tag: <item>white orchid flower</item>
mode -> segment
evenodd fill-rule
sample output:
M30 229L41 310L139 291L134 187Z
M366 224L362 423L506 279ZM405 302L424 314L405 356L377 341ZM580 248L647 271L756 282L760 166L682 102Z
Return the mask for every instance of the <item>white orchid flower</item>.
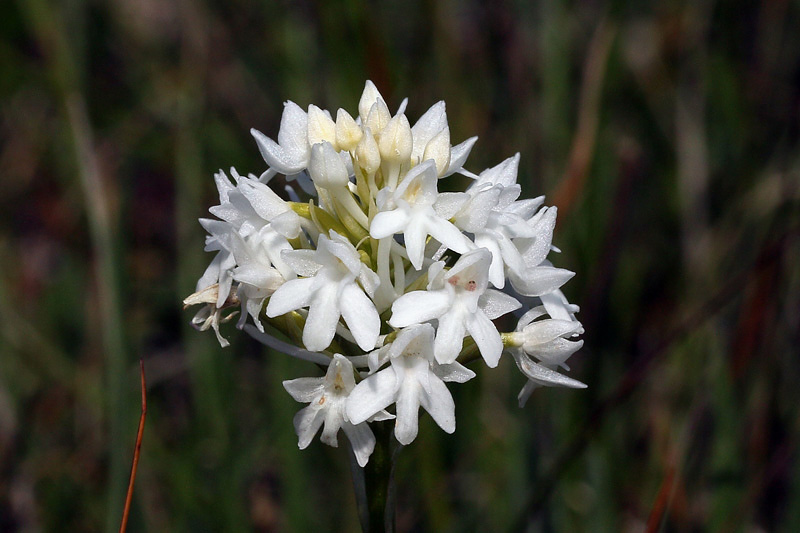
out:
M375 445L375 436L365 421L356 424L350 423L345 410L346 400L355 387L353 364L345 357L340 354L335 354L323 378L301 378L283 381L284 388L296 401L310 404L294 416L294 427L299 439L298 443L299 449L305 449L310 443L321 427L324 427L320 439L324 443L333 447L338 447L337 435L340 429L344 431L351 444L359 465L366 465Z
M380 319L374 304L366 294L372 295L378 283L377 275L366 267L360 260L359 254L347 239L332 231L330 239L320 234L316 250L296 250L283 253L283 258L300 278L286 282L270 298L266 311L268 317L276 317L301 308L309 308L303 332L303 342L307 349L314 351L323 350L329 346L335 334L339 318L343 318L360 348L366 351L372 350L376 344L380 328Z
M389 191L383 200L382 211L375 215L370 226L370 236L378 240L402 232L409 259L415 269L419 270L422 266L425 250L425 239L429 235L450 249L458 253L466 253L471 247L471 242L448 220L467 199L466 195L457 193L439 195L437 188L438 178L434 161L428 160L410 170L395 191Z
M392 404L396 404L395 436L400 443L406 445L414 440L418 431L418 412L421 407L427 411L438 425L449 434L455 432L455 407L453 399L444 382L451 381L462 383L476 376L473 372L459 364L438 365L433 354L434 329L430 324L412 326L400 331L388 350L390 366L367 377L357 385L348 398L346 408L347 415L352 423L359 423L368 419Z
M486 249L477 249L463 255L449 271L443 272L441 263L434 264L429 271L430 284L427 291L413 291L402 296L394 302L389 324L397 328L437 319L438 323L434 351L438 362L445 364L454 362L460 351L466 333L472 337L489 367L496 367L502 352L502 343L500 335L491 320L519 308L521 304L513 297L492 289L488 289L488 269L491 262L491 255Z

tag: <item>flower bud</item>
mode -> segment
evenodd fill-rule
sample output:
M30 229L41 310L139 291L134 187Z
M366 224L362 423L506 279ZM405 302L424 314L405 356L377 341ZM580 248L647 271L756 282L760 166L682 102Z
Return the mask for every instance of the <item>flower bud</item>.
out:
M310 175L314 183L318 186L328 189L335 187L345 187L349 182L349 178L347 170L341 157L331 144L327 142L312 145L310 163L308 169Z
M400 164L408 162L411 155L413 141L410 124L403 113L392 118L381 133L379 143L380 154L383 161Z
M422 160L434 159L438 176L442 176L449 167L451 150L449 128L445 127L429 141L425 148Z
M369 128L367 128L361 140L356 148L356 158L359 165L367 174L373 174L380 168L381 158L379 148Z
M356 148L364 133L348 112L340 108L337 113L335 128L335 136L336 142L341 150L350 151Z
M311 146L324 142L328 142L332 144L334 149L338 149L336 145L336 127L333 121L327 113L313 104L308 107L308 141Z
M383 99L376 87L370 80L366 80L365 87L359 102L358 107L359 114L363 123L366 123L366 120L374 104L378 101L382 101Z
M367 128L368 126L378 137L391 119L391 115L388 108L383 100L379 99L371 108L364 124Z

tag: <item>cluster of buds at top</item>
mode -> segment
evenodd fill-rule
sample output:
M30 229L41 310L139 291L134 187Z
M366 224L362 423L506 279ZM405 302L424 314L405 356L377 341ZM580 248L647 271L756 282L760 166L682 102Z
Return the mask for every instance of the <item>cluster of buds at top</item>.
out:
M519 395L521 406L539 385L585 386L557 371L581 345L582 326L575 318L577 307L568 303L559 288L574 274L548 262L557 209L543 206L544 198L519 199L521 188L517 181L519 154L477 175L463 168L476 137L452 147L444 102L435 103L412 127L405 114L406 100L393 116L374 84L367 82L355 118L342 108L334 116L311 104L306 112L290 100L285 105L276 142L255 129L251 131L269 168L259 176L219 172L215 177L221 203L209 210L217 219L199 220L208 233L205 250L218 252L185 304L204 304L192 322L201 329L213 328L221 345L227 345L218 328L232 317L231 307L241 307L239 327L273 348L327 367L325 377L304 377L283 382L295 400L309 404L294 419L300 447L305 449L322 426L321 441L336 447L339 429L345 431L360 465L365 465L376 443L369 422L395 418L395 437L404 445L415 439L420 406L449 434L455 430L455 404L445 382L463 383L476 375L463 364L481 357L489 368L495 368L505 350L529 380ZM500 333L492 320L521 309L520 299L536 302L512 332ZM457 173L473 180L464 192L439 192L439 181ZM267 184L278 174L285 176L285 200Z

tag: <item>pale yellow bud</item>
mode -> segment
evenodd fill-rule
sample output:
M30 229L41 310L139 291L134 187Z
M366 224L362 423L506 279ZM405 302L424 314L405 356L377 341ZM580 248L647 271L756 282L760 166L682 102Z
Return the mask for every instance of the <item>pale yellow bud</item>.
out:
M367 128L361 140L356 148L355 154L359 166L368 174L373 174L380 168L381 158L378 146L369 128Z
M434 159L437 173L441 177L449 167L451 151L449 127L445 127L429 141L425 148L422 160Z
M378 100L384 100L374 84L367 79L366 84L358 105L359 114L363 123L365 123L372 107Z
M390 111L383 100L381 99L374 103L370 110L364 125L370 128L373 133L377 136L379 136L390 120L391 116Z
M358 125L348 112L340 108L337 113L335 128L335 136L336 142L341 150L350 151L356 147L363 136L363 131Z
M308 141L311 146L323 142L328 142L332 144L334 148L338 150L336 143L336 128L335 124L328 114L313 104L308 107Z
M348 172L343 161L339 154L329 142L312 145L309 167L308 171L311 178L316 185L328 189L336 187L346 187L349 182Z
M379 143L380 154L383 161L392 163L403 164L408 162L412 151L413 139L410 125L407 118L403 113L392 118L381 133Z

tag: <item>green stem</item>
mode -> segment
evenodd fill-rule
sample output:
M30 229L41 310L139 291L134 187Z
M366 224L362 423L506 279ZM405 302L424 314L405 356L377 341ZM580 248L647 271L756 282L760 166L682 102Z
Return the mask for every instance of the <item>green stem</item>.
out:
M394 532L394 491L392 439L393 421L380 421L371 424L376 438L376 445L367 465L362 469L365 492L367 512L366 523L362 520L362 527L366 533ZM357 486L357 501L363 496L359 494Z

